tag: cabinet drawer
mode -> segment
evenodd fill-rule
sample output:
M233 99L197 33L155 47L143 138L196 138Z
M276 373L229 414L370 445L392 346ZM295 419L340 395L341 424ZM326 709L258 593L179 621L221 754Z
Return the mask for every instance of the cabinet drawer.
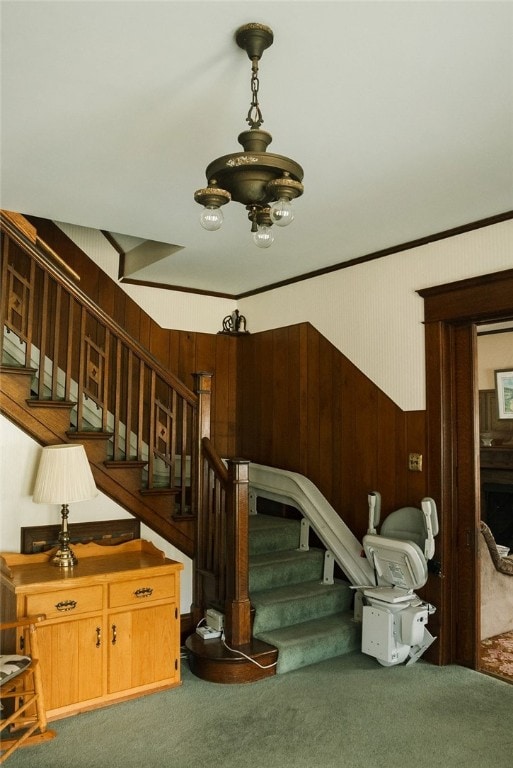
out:
M175 574L169 574L167 575L146 577L142 576L136 580L132 580L115 583L109 586L109 607L111 608L129 605L136 605L143 604L152 601L175 597Z
M103 589L101 585L91 587L71 588L60 591L36 594L27 596L26 609L28 615L43 613L49 618L53 618L57 616L66 616L93 611L102 610L102 597Z

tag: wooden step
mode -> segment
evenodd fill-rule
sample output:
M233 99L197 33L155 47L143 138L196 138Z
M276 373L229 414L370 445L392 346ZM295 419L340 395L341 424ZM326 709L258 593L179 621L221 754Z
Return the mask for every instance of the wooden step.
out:
M32 381L37 372L35 368L27 367L0 365L0 375L1 389L4 394L17 400L26 399L30 394L30 390Z
M231 684L255 682L275 675L278 652L274 647L255 639L249 643L231 651L227 649L221 639L204 640L194 632L187 639L185 643L191 670L197 677L210 682ZM259 666L253 662L258 662Z
M70 429L70 416L71 412L76 405L74 401L58 400L50 400L46 399L42 400L34 398L29 398L25 400L30 409L40 410L39 420L44 421L54 432L63 433Z
M112 437L111 433L93 430L80 431L76 430L70 430L65 433L70 442L79 442L83 444L90 463L97 463L106 461L107 455L108 443Z
M139 492L141 489L141 483L142 471L147 464L144 460L131 459L121 460L105 460L103 463L106 469L115 477L117 481L121 483L128 489L134 492Z

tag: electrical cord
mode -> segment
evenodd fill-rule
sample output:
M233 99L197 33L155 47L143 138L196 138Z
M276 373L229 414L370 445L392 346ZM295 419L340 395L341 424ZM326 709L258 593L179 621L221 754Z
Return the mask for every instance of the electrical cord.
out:
M221 639L224 646L230 652L240 655L261 669L271 669L277 665L277 661L272 663L268 665L263 665L254 659L237 649L232 648L226 643L225 638L224 631L221 637Z

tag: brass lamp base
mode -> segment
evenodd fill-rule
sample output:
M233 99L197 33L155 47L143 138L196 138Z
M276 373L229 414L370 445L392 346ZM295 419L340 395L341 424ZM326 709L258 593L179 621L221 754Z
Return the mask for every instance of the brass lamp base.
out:
M51 561L52 564L58 567L65 568L72 568L79 561L71 549L58 548L59 549L52 558Z
M62 526L58 538L60 546L59 548L51 560L52 564L58 567L65 568L72 568L78 561L78 560L69 546L70 539L68 529L68 520L69 510L67 504L62 504L61 514L62 520Z

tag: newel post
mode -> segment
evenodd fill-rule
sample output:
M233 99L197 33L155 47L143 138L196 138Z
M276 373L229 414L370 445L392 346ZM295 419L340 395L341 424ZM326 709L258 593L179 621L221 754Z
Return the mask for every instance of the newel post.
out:
M200 508L202 501L202 491L201 486L202 482L201 463L201 446L203 437L210 437L211 415L211 405L212 373L204 372L198 372L193 374L195 385L194 391L198 397L197 420L197 425L193 439L192 476L194 479L192 491L192 511L199 517Z
M251 639L251 630L249 588L249 461L240 459L230 459L228 463L228 485L226 491L226 539L227 543L226 562L226 592L225 615L225 631L228 644L239 646L249 643Z
M195 562L193 580L193 600L191 608L192 617L195 624L202 618L203 610L202 583L196 570L201 562L201 556L203 517L203 474L201 457L202 453L202 441L204 436L210 438L211 403L212 373L204 372L198 372L193 374L195 385L194 390L198 398L195 429L192 438L191 477L191 508L196 517L195 546Z

